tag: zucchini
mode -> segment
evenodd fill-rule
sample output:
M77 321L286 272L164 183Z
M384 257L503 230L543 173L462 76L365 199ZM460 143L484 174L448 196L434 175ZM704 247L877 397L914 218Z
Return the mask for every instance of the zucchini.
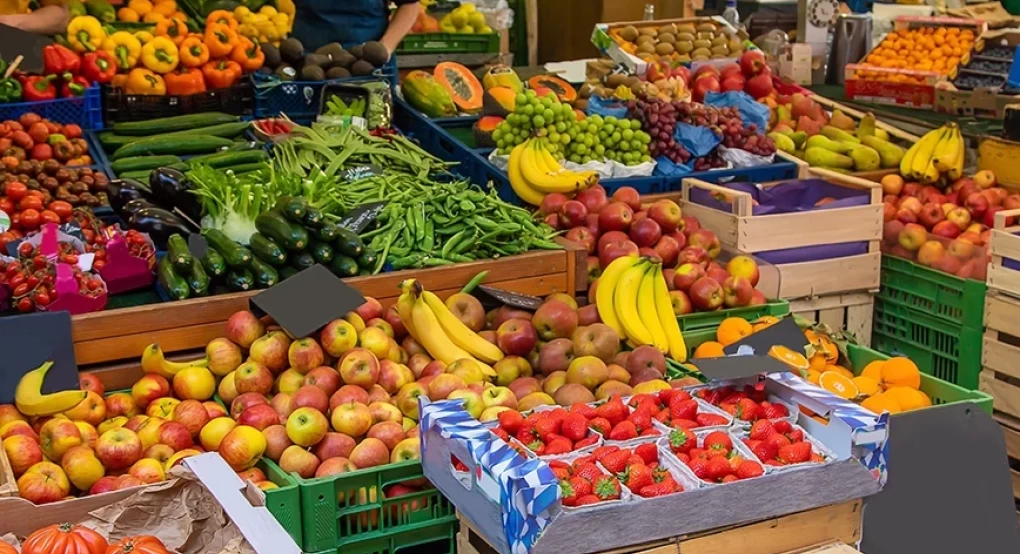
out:
M331 242L335 240L338 234L339 228L336 224L331 221L326 220L317 228L310 231L320 240L326 242Z
M291 266L284 266L280 268L278 272L280 280L281 281L285 280L297 274L299 271L295 268Z
M351 257L344 255L336 255L328 268L337 276L343 278L357 276L359 272L359 268L357 262Z
M365 248L362 254L357 260L359 267L370 270L374 270L378 262L378 255L372 248L366 247Z
M301 198L297 198L289 196L283 196L278 199L276 206L276 210L290 220L295 222L300 223L305 215L309 205Z
M226 279L226 284L229 290L236 292L251 290L255 289L255 281L252 272L247 268L232 268L227 272Z
M285 264L287 260L287 255L284 249L266 236L256 232L249 238L249 248L257 259L259 259L273 266L280 266Z
M329 244L322 242L314 241L309 244L308 250L317 263L328 265L333 259L335 257L333 249Z
M188 129L159 135L164 138L169 137L176 137L198 135L202 135L213 136L232 139L242 134L251 124L245 121L237 121Z
M224 276L227 270L227 265L222 255L212 247L207 247L205 255L201 258L201 262L207 274L212 278L217 279Z
M279 275L275 268L255 257L250 264L250 270L253 275L256 288L268 288L279 282Z
M281 213L271 210L257 216L255 220L256 230L290 251L300 251L308 244L308 233L303 227L296 223L287 220Z
M124 172L150 170L178 163L182 161L178 156L170 155L164 155L162 156L139 156L123 158L111 163L111 168L116 174L120 174Z
M136 142L140 137L136 137L116 134L111 131L105 131L107 132L102 132L97 135L101 145L105 151L110 152L114 151L118 148L132 142Z
M216 249L223 258L229 268L235 269L247 267L253 257L251 251L228 238L223 232L215 229L207 229L202 231L203 236L207 239L211 247Z
M336 247L338 251L346 256L353 258L357 258L361 256L364 250L364 244L358 235L347 229L342 227L338 229L338 236L336 240Z
M243 164L250 164L265 161L269 159L268 153L265 150L257 149L256 150L234 151L228 151L192 157L188 161L189 164L201 163L213 168L230 167Z
M149 175L154 170L142 170L138 171L130 171L117 174L117 177L121 179L132 179L146 184L149 180Z
M161 137L154 137L124 145L117 149L112 156L113 161L129 157L148 155L180 155L209 153L228 147L234 143L229 139L210 136L194 136L169 138Z
M159 262L157 266L157 273L158 281L169 297L174 300L182 300L188 298L189 294L189 289L187 281L175 273L173 266L168 257L164 256Z
M175 116L140 121L115 123L112 129L116 134L138 136L145 136L188 130L220 124L238 122L240 117L218 112L205 112L201 113Z
M302 271L311 267L316 264L314 257L308 251L304 251L291 256L290 264L299 271Z
M302 219L302 223L307 227L315 229L319 228L324 223L324 215L321 210L313 206L309 205Z
M190 253L187 243L183 237L179 234L175 233L170 236L167 241L167 258L169 258L175 269L183 273L191 271L193 264L193 257Z
M186 274L186 279L190 289L194 293L196 297L208 296L210 291L210 278L202 266L201 262L192 256L192 261L190 269Z

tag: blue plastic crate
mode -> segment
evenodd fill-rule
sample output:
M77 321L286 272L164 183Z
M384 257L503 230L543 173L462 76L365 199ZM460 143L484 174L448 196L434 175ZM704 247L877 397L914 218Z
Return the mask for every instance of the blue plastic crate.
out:
M110 165L110 162L102 146L94 132L86 130L83 134L88 144L89 154L92 158L93 162L93 167L102 171L108 175L111 179L115 177Z
M80 125L84 129L103 129L101 92L99 86L93 86L88 88L82 97L64 98L45 101L0 104L0 120L18 119L22 114L32 112L52 121L65 124L71 123Z
M319 113L322 89L329 83L355 83L384 78L391 79L393 75L383 70L378 70L376 75L324 81L280 81L279 79L253 74L251 78L255 88L255 103L254 118L259 119L269 117L277 117L284 113L297 124L306 125L315 120Z

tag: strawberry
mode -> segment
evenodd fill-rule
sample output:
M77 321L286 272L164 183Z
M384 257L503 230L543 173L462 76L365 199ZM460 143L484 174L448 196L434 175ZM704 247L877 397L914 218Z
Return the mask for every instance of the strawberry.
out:
M752 425L749 436L752 440L765 440L774 433L772 424L767 420L759 420Z
M703 443L703 447L709 450L721 450L727 453L733 449L733 445L732 440L726 432L722 431L714 431L705 436Z
M573 443L568 439L563 437L559 437L552 440L545 445L544 455L556 455L570 453L573 449Z
M656 413L653 417L654 420L664 423L669 421L671 416L670 412L668 408L663 408Z
M578 413L569 413L563 420L561 427L561 433L564 437L573 441L578 441L584 439L588 433L588 420L582 415Z
M737 481L740 479L734 474L729 474L720 479L720 483L724 483L723 484Z
M553 460L548 462L548 465L553 469L560 468L564 468L569 470L571 469L571 465L561 460Z
M658 436L660 435L659 431L651 427L650 427L640 431L642 432L638 435L642 437L653 436Z
M753 461L745 460L737 468L735 474L740 479L746 479L763 476L764 470L761 465Z
M528 449L537 455L540 456L544 455L545 451L545 444L541 441L536 439L532 442L526 445Z
M515 436L524 424L524 418L520 413L515 410L509 410L498 413L498 418L499 426L509 434Z
M709 480L714 481L719 481L724 477L733 473L733 471L727 459L723 457L718 457L708 460L706 472Z
M736 472L737 469L742 462L745 461L745 458L739 454L735 453L727 458L728 459L732 471Z
M761 416L764 419L779 419L787 415L785 406L781 404L774 404L765 400L759 404Z
M615 426L614 426L609 435L608 440L623 441L635 438L638 436L638 431L634 423L630 421L622 421Z
M587 420L591 420L597 416L596 409L593 407L583 403L575 403L569 408L569 412L581 415Z
M671 432L669 436L669 446L671 451L676 454L683 453L689 453L697 444L696 436L688 429L681 428Z
M650 414L659 410L660 408L659 404L655 397L647 395L643 399L638 401L635 405L632 401L631 406L635 412L646 412Z
M773 443L767 441L763 441L751 448L752 452L759 460L764 461L774 459L778 453L778 447Z
M668 495L676 492L673 485L669 483L658 483L649 485L637 490L638 495L645 498L651 498Z
M650 428L652 420L651 412L640 410L634 412L628 416L627 420L634 424L639 434L646 429Z
M721 402L726 403L739 404L740 400L748 398L748 394L744 391L735 391L731 390L727 395L723 395Z
M693 458L686 464L698 478L708 480L708 461L700 458Z
M747 421L755 421L760 418L759 405L749 398L743 398L738 401L737 405L740 413L740 419Z
M454 456L451 456L451 461L453 466L455 470L461 472L466 472L470 469L459 459Z
M607 445L596 449L592 452L592 456L600 463L604 460L604 458L613 453L621 450L620 446L612 445Z
M623 421L627 416L629 412L626 406L618 397L615 397L597 408L597 416L605 418L614 426Z
M716 457L728 458L730 452L725 450L721 448L713 448L705 451L707 459L718 458Z
M778 458L788 464L793 464L807 462L811 460L812 448L809 442L800 442L785 446L779 449Z
M574 449L580 449L588 447L593 445L597 443L599 439L598 435L593 433L582 439L574 444Z
M504 441L509 442L509 434L502 428L499 427L491 429L492 433Z
M626 466L636 465L646 465L644 459L640 456L632 452L630 457L627 461Z
M691 393L681 389L673 389L669 391L670 395L669 402L666 403L668 404L674 401L684 401L692 399ZM660 398L662 393L668 391L660 391Z
M560 485L561 499L563 506L570 507L576 506L578 498L577 492L571 485L569 481L561 478L559 485Z
M683 400L671 402L670 409L671 419L675 420L680 419L695 420L698 410L698 405L696 401L692 399L688 400Z
M579 497L592 494L593 490L592 483L582 478L574 477L569 480L570 484Z
M661 405L669 406L673 396L679 392L683 392L683 394L687 394L686 392L671 388L671 389L660 390L657 395L658 403Z
M570 465L572 471L576 471L576 469L585 465L590 464L594 464L596 460L595 460L594 456L588 455L576 458ZM550 465L553 463L551 461Z
M555 476L562 482L571 477L571 473L569 468L558 467L554 467L556 468L551 468Z
M537 419L534 430L538 437L545 441L549 440L547 437L552 434L559 434L561 422L550 416Z
M702 448L695 447L690 450L687 454L692 458L697 458L708 459L708 451Z
M786 465L782 460L776 459L770 459L764 461L764 464L772 466L776 466L778 467Z
M718 405L720 409L721 409L734 418L740 418L741 413L739 407L734 403L723 403Z
M561 407L558 407L543 413L545 413L547 417L555 421L560 422L567 416L569 412L565 409Z
M574 477L583 479L592 483L596 479L604 474L604 472L594 464L588 464L575 468Z
M614 500L620 498L620 484L617 478L612 476L602 476L597 479L593 485L596 496L603 500Z
M597 417L589 421L589 427L599 433L605 436L610 432L612 428L612 424L605 418L601 417Z
M804 434L802 430L795 428L785 435L792 443L803 442L804 440Z
M728 425L728 419L722 415L711 413L698 413L695 419L696 422L699 427L720 426Z
M773 421L773 428L777 433L785 435L789 434L793 430L793 426L789 421L783 420Z
M593 494L589 494L578 498L575 506L579 507L582 506L594 504L601 502L601 499L597 496Z
M792 443L784 435L778 434L774 434L764 441L766 444L770 445L770 448L774 448L777 452L783 447Z
M518 430L518 432L513 436L521 443L526 445L529 444L538 438L533 429L529 427L523 427Z
M642 463L629 465L624 472L620 474L620 478L623 484L633 491L637 491L644 487L654 483L653 478L652 470Z
M614 474L622 472L626 467L628 461L632 455L629 450L620 450L609 455L602 459L601 463L609 472Z
M815 463L824 463L825 459L822 455L815 452L812 452L810 459L810 462Z
M676 453L675 455L677 459L686 464L691 459L689 455L684 453Z

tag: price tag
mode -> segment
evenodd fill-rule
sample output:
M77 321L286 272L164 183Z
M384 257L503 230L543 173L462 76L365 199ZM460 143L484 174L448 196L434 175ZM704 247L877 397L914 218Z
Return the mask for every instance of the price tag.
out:
M254 296L249 301L250 310L257 315L269 315L292 337L299 338L308 337L331 321L342 317L365 302L364 298L358 291L344 283L323 266L317 264Z
M206 239L198 233L193 233L188 236L188 247L191 254L197 258L201 258L205 257L209 247Z
M368 165L346 169L341 174L341 180L344 181L351 182L356 181L370 177L382 175L382 169L372 163Z
M0 360L0 404L13 404L16 386L24 374L38 367L49 359L55 363L48 373L42 387L43 394L79 388L79 376L74 354L74 345L71 334L71 314L66 311L27 314L11 317L0 318L0 347L5 354Z
M386 202L379 202L362 205L349 212L339 223L339 225L357 234L365 230L378 216L386 206Z

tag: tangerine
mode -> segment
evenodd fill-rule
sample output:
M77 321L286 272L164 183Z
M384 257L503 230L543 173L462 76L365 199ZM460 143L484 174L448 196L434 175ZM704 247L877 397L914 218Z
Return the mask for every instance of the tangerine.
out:
M752 326L747 320L737 317L730 317L725 319L721 322L717 331L717 341L725 346L735 343L752 334L753 330Z
M873 380L881 386L882 380L882 368L885 364L885 360L874 360L866 365L860 375L864 377L867 377Z
M903 357L894 357L886 361L882 368L882 384L887 389L898 386L903 386L918 390L920 387L920 372L916 365L909 358Z
M802 354L794 351L786 346L778 345L773 345L769 350L768 354L782 362L795 371L802 372L809 370L809 364L807 358Z
M724 347L721 343L713 341L708 341L703 343L696 348L694 353L693 358L708 358L721 357L725 356L723 349Z
M884 393L879 393L864 400L861 404L862 407L871 411L876 414L880 414L884 412L888 412L892 414L899 413L903 411L901 407L891 398L887 397Z

